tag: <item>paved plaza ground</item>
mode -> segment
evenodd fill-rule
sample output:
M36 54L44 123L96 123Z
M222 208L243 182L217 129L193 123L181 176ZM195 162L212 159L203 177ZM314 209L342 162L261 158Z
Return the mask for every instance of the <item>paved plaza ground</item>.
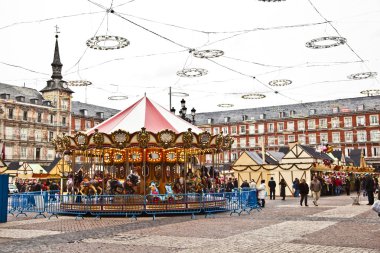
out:
M7 223L0 224L0 252L90 252L94 253L107 252L219 252L327 252L341 253L350 252L356 253L367 252L380 252L380 219L363 198L360 206L352 206L352 198L343 195L336 197L323 197L316 208L310 200L309 207L300 207L298 199L289 198L284 201L280 200L267 200L267 206L260 212L254 211L250 214L243 213L240 217L235 214L223 213L207 218L203 215L198 215L192 220L190 215L182 216L159 217L154 221L149 217L140 217L136 220L128 218L107 218L97 219L90 217L77 221L74 217L62 216L48 220L44 218L32 219L33 215L29 213L28 217L16 217L9 215Z

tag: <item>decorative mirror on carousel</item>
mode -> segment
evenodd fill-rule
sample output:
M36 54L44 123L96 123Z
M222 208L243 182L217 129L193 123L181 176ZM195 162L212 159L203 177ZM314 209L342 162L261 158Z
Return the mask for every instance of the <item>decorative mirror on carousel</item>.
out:
M160 152L158 151L149 151L147 155L147 161L149 162L158 163L156 162L161 162L162 158L162 156Z
M154 174L155 178L159 180L160 178L161 180L162 170L161 165L158 165L154 167Z
M173 151L169 151L171 152L166 153L165 159L166 157L166 162L172 163L176 162L177 158L176 153Z

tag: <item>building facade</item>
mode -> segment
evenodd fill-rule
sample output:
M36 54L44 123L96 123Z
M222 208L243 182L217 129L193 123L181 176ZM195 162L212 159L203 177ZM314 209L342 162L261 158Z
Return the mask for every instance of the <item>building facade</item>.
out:
M196 115L196 125L213 134L223 133L231 135L234 139L234 143L230 152L226 152L219 157L226 162L236 160L241 152L245 150L259 150L264 148L268 150L278 150L287 147L289 143L296 142L321 150L327 143L335 150L340 150L347 157L354 148L363 150L366 162L378 168L380 167L380 127L379 123L380 109L380 96L371 96L309 103L236 110L219 112L201 113Z

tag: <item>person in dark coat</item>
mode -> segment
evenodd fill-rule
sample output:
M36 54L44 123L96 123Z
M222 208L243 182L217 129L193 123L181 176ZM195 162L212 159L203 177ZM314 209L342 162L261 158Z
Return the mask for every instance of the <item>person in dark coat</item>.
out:
M236 178L234 178L233 182L234 188L238 188L238 179Z
M276 183L273 178L272 176L268 183L268 186L270 190L270 200L273 200L271 199L275 200L275 195Z
M287 185L284 179L282 178L279 184L280 186L280 195L282 198L282 200L285 200L285 190Z
M231 177L228 181L227 185L226 186L226 192L232 192L232 190L234 187L233 182L232 184L232 180Z
M360 195L360 187L361 185L360 178L361 177L357 176L355 178L355 190L357 193L357 195Z
M307 198L309 193L309 187L305 180L306 179L301 179L301 181L299 185L299 191L301 196L300 203L301 207L303 203L303 201L305 202L305 206L308 206L307 202Z
M367 174L366 173L365 184L365 189L367 193L368 197L368 202L370 202L366 205L373 205L374 203L374 181L371 175Z
M349 197L350 194L351 186L350 178L348 177L346 177L345 182L345 189L346 193Z
M244 180L240 187L243 188L249 188L250 187L248 182L246 181L248 180Z

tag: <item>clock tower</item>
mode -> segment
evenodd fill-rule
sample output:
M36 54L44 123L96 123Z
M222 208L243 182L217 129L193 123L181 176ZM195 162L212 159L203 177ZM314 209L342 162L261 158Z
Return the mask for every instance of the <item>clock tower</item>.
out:
M54 38L56 38L55 45L54 56L52 64L52 74L51 79L47 81L47 86L40 91L44 99L51 102L47 102L46 105L52 105L52 113L50 123L57 127L56 130L56 134L64 132L69 133L69 124L71 121L71 109L72 93L75 93L68 87L68 83L62 79L62 64L60 60L58 41L58 31Z

